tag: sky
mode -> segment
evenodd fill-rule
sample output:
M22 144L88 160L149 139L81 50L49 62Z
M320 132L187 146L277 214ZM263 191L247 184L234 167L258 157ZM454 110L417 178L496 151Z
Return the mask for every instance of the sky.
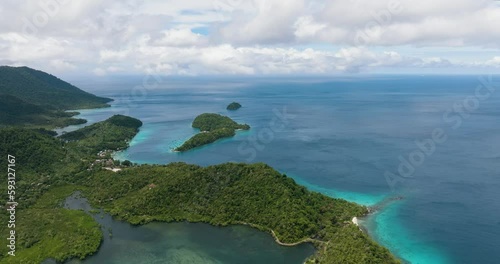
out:
M27 66L56 74L108 76L130 74L147 74L151 73L176 76L227 75L325 75L371 73L500 73L500 2L491 0L221 0L125 0L121 1L75 0L1 0L0 5L0 65Z

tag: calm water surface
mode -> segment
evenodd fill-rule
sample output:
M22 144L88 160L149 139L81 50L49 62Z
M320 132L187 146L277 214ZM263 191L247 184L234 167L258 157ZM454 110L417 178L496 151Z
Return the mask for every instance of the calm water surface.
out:
M293 247L282 247L276 243L270 234L245 226L216 227L201 223L151 223L141 226L133 226L127 223L115 220L103 211L97 214L91 214L101 226L104 239L98 252L82 261L76 260L70 261L66 264L164 264L212 264L235 263L249 264L258 263L303 263L306 258L314 254L315 248L310 244L304 244ZM88 214L91 208L85 198L76 193L66 199L65 207L69 209L84 209Z
M500 98L497 93L470 106L471 110L460 115L453 109L460 109L465 99L475 95L475 89L481 83L476 76L382 76L384 77L327 80L323 79L300 79L294 80L272 79L261 80L167 79L157 88L139 94L132 88L142 83L141 79L135 78L83 81L74 80L75 85L94 93L116 99L111 108L85 111L80 116L94 122L103 120L114 114L126 114L142 119L144 125L127 150L117 154L117 158L142 163L166 163L180 161L206 166L230 161L243 162L265 162L314 191L368 205L373 205L387 198L401 195L405 199L394 202L363 221L372 237L403 259L412 263L497 263L500 259L500 115ZM234 138L222 140L210 145L184 153L175 153L171 151L197 132L189 126L194 117L205 112L221 113L252 127L251 131L239 132ZM408 160L409 154L419 149L415 142L431 138L434 129L440 129L447 137L446 143L438 144L430 156L426 156L410 177L403 179L392 190L384 177L386 171L397 173L401 157ZM203 256L204 249L214 245L200 237L198 247L183 255ZM185 236L188 240L199 226L180 224L178 228L187 230L177 240ZM234 112L227 112L224 107L232 101L239 101L244 107ZM222 261L218 254L210 255L216 261ZM161 229L156 224L144 228ZM442 117L448 112L448 120ZM239 233L228 229L227 233Z

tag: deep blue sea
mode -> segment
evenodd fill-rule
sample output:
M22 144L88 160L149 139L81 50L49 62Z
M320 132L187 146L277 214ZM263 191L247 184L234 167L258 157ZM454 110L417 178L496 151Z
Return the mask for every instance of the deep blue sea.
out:
M148 79L144 86L142 77L129 77L71 81L77 86L90 92L115 99L111 108L81 111L81 117L88 119L90 123L103 120L114 114L125 114L141 119L144 125L127 150L116 154L117 158L140 163L167 163L181 161L205 166L227 162L265 162L312 190L367 205L381 205L378 211L361 221L374 239L390 249L396 255L409 263L500 263L500 131L500 76L492 76L493 86L488 83L488 76L363 76L349 76L333 78L269 78L265 79L235 78L230 79L202 78L174 78ZM171 151L197 132L190 125L195 116L206 112L221 113L252 127L250 131L238 132L236 136L183 154ZM224 108L233 101L240 102L244 107L230 113Z

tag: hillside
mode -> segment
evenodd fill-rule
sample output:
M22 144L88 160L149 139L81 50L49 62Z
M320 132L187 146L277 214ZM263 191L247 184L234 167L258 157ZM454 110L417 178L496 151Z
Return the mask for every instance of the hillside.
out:
M227 128L235 130L240 129L248 130L250 128L247 124L241 125L239 124L227 116L223 116L218 114L210 113L205 113L196 117L192 123L192 127L200 129L200 131L204 132L208 132L219 129L223 128Z
M98 250L102 237L99 224L94 221L90 216L81 211L69 210L60 207L60 201L71 194L76 188L72 183L76 182L88 172L90 162L98 158L97 153L87 153L86 150L105 149L109 146L124 145L135 136L138 126L142 124L139 120L123 116L115 116L107 120L82 129L74 134L68 135L79 139L78 143L74 141L69 142L53 137L53 132L39 129L13 128L0 128L0 156L14 155L16 162L16 171L15 198L19 204L16 208L16 229L17 249L15 257L7 257L6 246L0 250L0 263L40 263L49 257L61 261L74 257L82 259L86 256ZM0 221L7 223L9 217L4 210L0 210ZM1 225L0 234L5 235L9 232L6 225ZM0 159L0 166L7 169L7 159ZM0 185L1 193L7 193L7 184Z
M128 145L127 141L134 137L138 132L143 123L140 120L126 116L120 115L116 115L104 121L96 123L78 130L64 134L60 138L67 141L74 148L84 153L89 154L97 153L101 150L114 150L126 148Z
M64 110L94 108L105 107L108 102L112 99L99 97L81 90L74 86L54 76L44 72L25 67L18 67L0 66L0 96L6 95L10 95L18 98L24 102L45 107L51 109Z
M12 95L0 95L0 126L5 125L3 126L9 125L35 127L37 126L49 128L56 127L62 127L70 125L82 124L86 123L87 120L71 118L78 113L74 112L68 112L57 110L48 109L46 107L28 103Z
M64 140L54 137L51 131L21 128L0 128L0 156L14 155L19 165L18 172L16 195L22 202L20 206L25 207L33 203L41 194L54 185L72 182L74 178L79 178L78 174L87 169L89 165L89 161L97 159L97 151L127 147L127 143L137 134L138 127L143 124L139 120L123 116L115 116L106 120L67 134ZM6 159L0 159L0 166L7 168ZM7 185L0 185L0 191L4 192Z
M49 74L26 67L17 67L0 66L0 127L5 126L14 126L37 127L52 128L85 123L85 120L72 118L77 112L67 112L64 110L105 107L111 99L99 97L83 91L72 85L57 78Z

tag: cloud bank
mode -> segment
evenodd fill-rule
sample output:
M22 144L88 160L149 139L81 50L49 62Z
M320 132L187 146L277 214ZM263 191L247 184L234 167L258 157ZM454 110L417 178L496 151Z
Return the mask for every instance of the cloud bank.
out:
M291 74L330 74L350 72L394 71L428 69L456 69L462 73L472 69L486 69L493 71L500 69L499 49L500 45L500 6L497 1L469 0L412 1L408 0L328 0L253 0L165 1L155 0L151 1L129 0L125 1L71 0L8 0L0 2L0 64L25 65L49 71L103 75L123 73L141 73L153 70L162 74L179 75L241 74L246 75ZM454 49L450 52L438 52L449 47Z

